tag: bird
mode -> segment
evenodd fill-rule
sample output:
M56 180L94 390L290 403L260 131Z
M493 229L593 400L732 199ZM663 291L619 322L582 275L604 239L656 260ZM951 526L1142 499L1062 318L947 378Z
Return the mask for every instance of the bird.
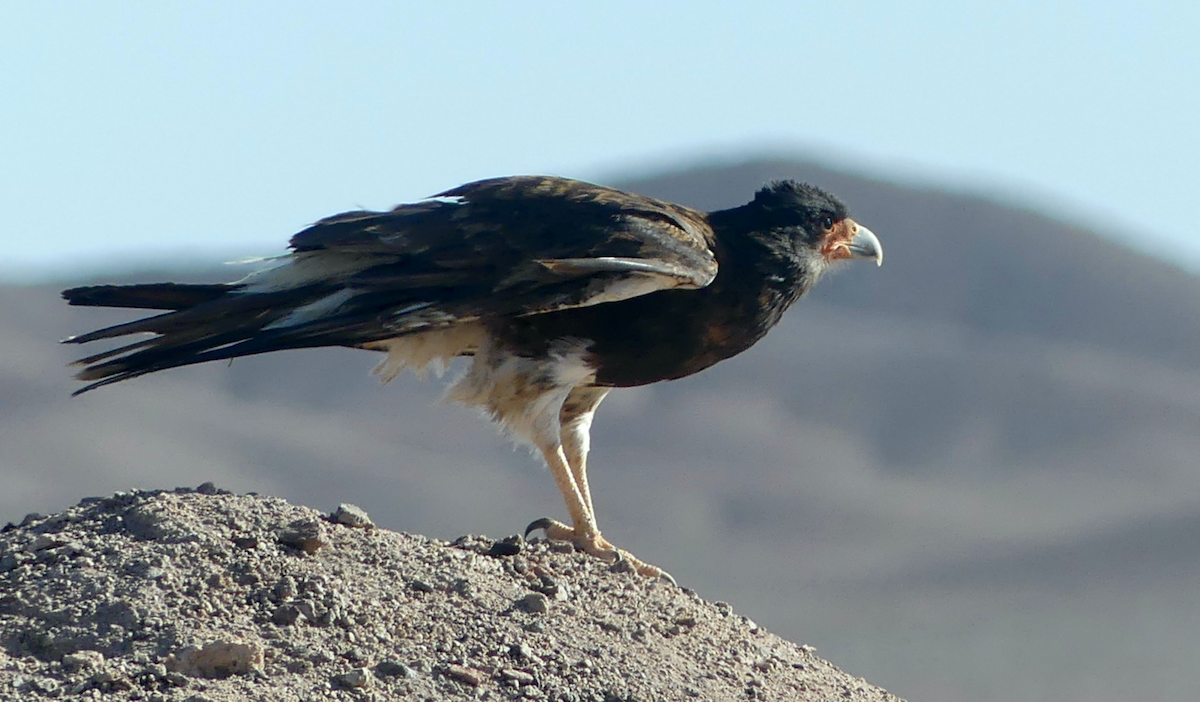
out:
M70 345L142 334L139 340L76 360L77 378L90 383L73 394L170 368L290 349L332 346L351 347L385 354L374 370L386 383L405 370L442 372L453 359L466 358L465 370L447 387L446 399L480 409L514 439L539 453L564 498L570 524L547 517L531 522L524 536L541 529L547 539L572 542L579 550L653 578L671 575L608 542L598 528L587 475L590 429L596 409L611 390L684 378L747 350L779 322L784 312L840 262L861 258L882 265L882 244L873 232L850 217L841 200L819 187L786 179L767 183L745 205L707 212L605 186L554 176L510 176L477 181L386 211L353 210L319 220L291 237L288 251L237 282L208 284L159 283L73 287L61 293L69 305L160 310L158 314L67 338Z

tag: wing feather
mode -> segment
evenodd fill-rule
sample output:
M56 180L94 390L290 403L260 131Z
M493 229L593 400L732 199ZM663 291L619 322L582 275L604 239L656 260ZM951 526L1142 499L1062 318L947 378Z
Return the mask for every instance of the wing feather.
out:
M419 203L398 206L389 212L352 211L324 219L292 237L292 252L275 265L234 284L207 287L163 285L72 289L64 293L74 304L148 306L172 311L70 338L71 344L149 332L153 337L81 359L80 379L95 381L78 392L158 370L285 349L324 346L366 346L395 337L504 316L526 316L623 300L673 288L703 288L717 273L713 234L704 213L629 193L562 178L516 177L470 183Z
M394 294L395 307L407 306L418 298L478 317L509 314L533 314L617 300L667 289L704 287L716 276L717 264L712 248L712 231L702 213L657 200L568 179L541 177L490 179L452 189L423 202L399 206L388 212L350 212L327 218L292 237L291 246L312 267L325 260L335 263L341 284L382 299ZM353 270L345 270L346 257L353 257Z

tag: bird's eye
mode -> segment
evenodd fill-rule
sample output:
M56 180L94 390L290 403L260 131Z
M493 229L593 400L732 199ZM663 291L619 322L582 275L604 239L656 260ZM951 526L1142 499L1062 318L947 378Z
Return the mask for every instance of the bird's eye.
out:
M832 217L826 216L822 221L823 228L826 230L832 229L834 225L834 221Z

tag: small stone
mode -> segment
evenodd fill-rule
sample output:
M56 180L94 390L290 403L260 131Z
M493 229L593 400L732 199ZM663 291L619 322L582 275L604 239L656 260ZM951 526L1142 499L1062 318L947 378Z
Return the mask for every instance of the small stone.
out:
M4 573L15 569L22 563L22 559L16 552L11 552L0 556L0 573Z
M524 671L505 668L500 671L501 677L506 680L510 680L522 685L528 685L535 682L534 676Z
M66 542L58 536L53 534L39 534L29 546L30 551L36 552L63 545Z
M341 503L331 517L334 522L355 528L373 528L375 526L366 511L355 505L347 503Z
M287 626L294 624L302 615L300 608L293 604L285 603L276 608L272 615L272 622L278 625Z
M225 492L217 488L212 481L206 481L198 486L196 489L197 493L205 495L216 495Z
M381 677L397 677L409 679L414 679L418 677L417 671L411 667L400 662L389 659L382 661L375 666L375 673Z
M64 668L71 672L86 670L95 670L102 667L105 659L102 653L92 650L80 650L63 656L62 661Z
M493 543L486 553L486 555L494 557L503 557L516 555L522 552L523 548L523 539L518 535L514 535Z
M214 678L226 678L232 675L243 675L262 668L264 659L264 652L261 644L223 641L214 641L201 648L187 647L171 655L165 663L170 670L195 677Z
M446 672L449 677L472 686L478 686L486 680L486 675L481 671L471 668L454 664L450 664L447 668Z
M542 621L538 620L529 623L524 627L526 631L533 633L544 633L546 630L545 624Z
M102 691L108 693L126 691L132 689L134 686L120 671L114 670L109 670L96 673L92 676L93 685Z
M522 643L513 645L509 648L508 653L509 657L518 660L532 660L535 656L534 651L526 644Z
M526 595L517 601L516 605L525 611L533 613L543 613L548 611L549 607L549 599L546 595L539 592L535 592Z
M357 668L352 670L338 675L334 677L334 681L340 685L349 688L363 688L367 686L371 683L371 676L370 671L366 668Z
M613 563L608 567L608 571L612 573L626 573L633 574L637 572L636 569L628 559L623 558Z
M419 579L415 579L409 582L409 588L414 591L428 593L433 592L435 587Z
M565 601L569 596L569 588L566 584L547 574L543 574L539 576L539 582L531 586L534 590L550 597L558 601Z
M328 542L323 524L320 520L306 518L294 521L279 533L278 538L280 543L300 550L307 554L313 554Z
M233 537L232 541L237 548L248 550L253 550L258 548L260 541L258 537L254 535L243 535L239 536Z
M294 578L290 575L284 575L277 582L273 589L273 593L276 599L280 601L286 601L292 599L298 592L297 584Z

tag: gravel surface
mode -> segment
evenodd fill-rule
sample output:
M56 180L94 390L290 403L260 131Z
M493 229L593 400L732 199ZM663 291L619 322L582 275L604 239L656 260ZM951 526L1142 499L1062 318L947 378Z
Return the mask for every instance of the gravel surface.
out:
M665 700L894 700L898 699L814 656L811 648L781 640L721 603L709 603L687 590L636 576L558 544L466 536L451 543L375 528L363 510L347 504L328 515L272 497L233 495L206 484L194 490L119 493L107 498L90 498L58 515L32 515L0 532L0 700L79 699L215 702L250 700L544 700L614 702Z

